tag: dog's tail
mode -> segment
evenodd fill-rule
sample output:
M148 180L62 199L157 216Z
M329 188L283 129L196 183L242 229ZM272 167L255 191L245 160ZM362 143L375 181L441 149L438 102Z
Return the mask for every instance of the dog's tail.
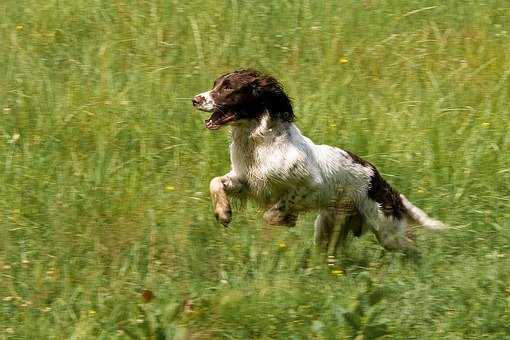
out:
M447 228L446 224L438 220L434 219L430 217L423 211L419 208L412 204L404 195L400 194L401 199L404 206L406 210L406 215L413 221L421 225L430 230L443 230Z

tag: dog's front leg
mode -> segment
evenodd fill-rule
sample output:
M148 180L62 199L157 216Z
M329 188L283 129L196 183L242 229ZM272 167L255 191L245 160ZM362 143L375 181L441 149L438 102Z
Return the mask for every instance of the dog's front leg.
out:
M232 172L225 175L213 178L210 183L210 191L214 213L217 220L226 227L230 223L232 214L229 199L229 195L239 193L242 191L243 187L242 181L237 178Z

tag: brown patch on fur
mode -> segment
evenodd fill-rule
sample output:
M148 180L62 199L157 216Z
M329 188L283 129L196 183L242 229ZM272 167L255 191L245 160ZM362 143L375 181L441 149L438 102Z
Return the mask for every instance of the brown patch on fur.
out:
M215 103L215 108L211 117L208 121L210 126L222 126L228 117L228 121L244 119L258 119L266 112L274 119L290 122L294 121L295 117L293 111L291 100L286 94L282 86L275 78L252 69L242 69L221 76L215 80L213 88L210 93Z
M402 218L405 212L405 208L400 197L400 193L389 185L382 177L374 165L351 152L345 149L354 162L363 166L369 167L373 170L374 174L371 178L368 194L369 197L380 204L381 209L386 216L393 216L398 219Z
M354 162L363 166L369 166L373 168L374 168L372 164L367 161L363 159L357 155L348 150L343 150L348 153L351 158Z
M373 172L374 170L374 175L371 177L370 188L368 192L368 196L375 201L379 203L384 214L387 216L393 215L395 218L400 219L402 218L405 212L405 208L400 197L400 193L391 187L382 177L374 166L372 166Z

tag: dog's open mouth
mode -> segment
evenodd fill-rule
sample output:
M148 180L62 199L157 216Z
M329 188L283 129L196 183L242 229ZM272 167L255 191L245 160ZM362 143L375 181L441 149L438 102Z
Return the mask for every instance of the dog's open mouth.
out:
M211 116L209 119L205 120L205 126L207 129L214 130L221 128L224 125L234 120L235 120L235 114L229 112L225 112L215 111Z

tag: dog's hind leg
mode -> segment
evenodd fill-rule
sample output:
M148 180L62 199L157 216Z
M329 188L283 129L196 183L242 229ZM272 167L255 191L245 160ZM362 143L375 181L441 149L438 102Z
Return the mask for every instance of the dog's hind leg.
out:
M296 223L299 214L292 209L292 204L286 200L282 200L277 203L265 211L263 217L265 222L269 225L278 225L283 226L294 227Z
M367 224L374 233L379 242L388 250L411 250L415 247L413 241L407 237L407 230L408 226L405 217L400 218L392 215L385 214L374 201L364 206L363 213L364 217Z
M400 219L396 218L392 216L391 217L381 216L378 223L379 229L375 233L376 237L387 250L401 250L405 251L409 250L413 250L415 245L411 239L407 237L407 223L404 218Z
M327 248L327 252L328 258L332 258L336 256L338 247L343 248L349 231L349 227L347 223L349 219L348 216L342 215L337 215L335 219L332 231L330 236Z
M349 229L346 223L348 219L346 215L339 215L333 210L322 210L315 220L315 236L314 234L315 245L320 249L326 252L328 256L334 256L338 247L344 245Z
M315 221L314 226L314 243L318 248L323 250L327 250L330 237L334 227L334 212L329 211L325 210L320 212Z

